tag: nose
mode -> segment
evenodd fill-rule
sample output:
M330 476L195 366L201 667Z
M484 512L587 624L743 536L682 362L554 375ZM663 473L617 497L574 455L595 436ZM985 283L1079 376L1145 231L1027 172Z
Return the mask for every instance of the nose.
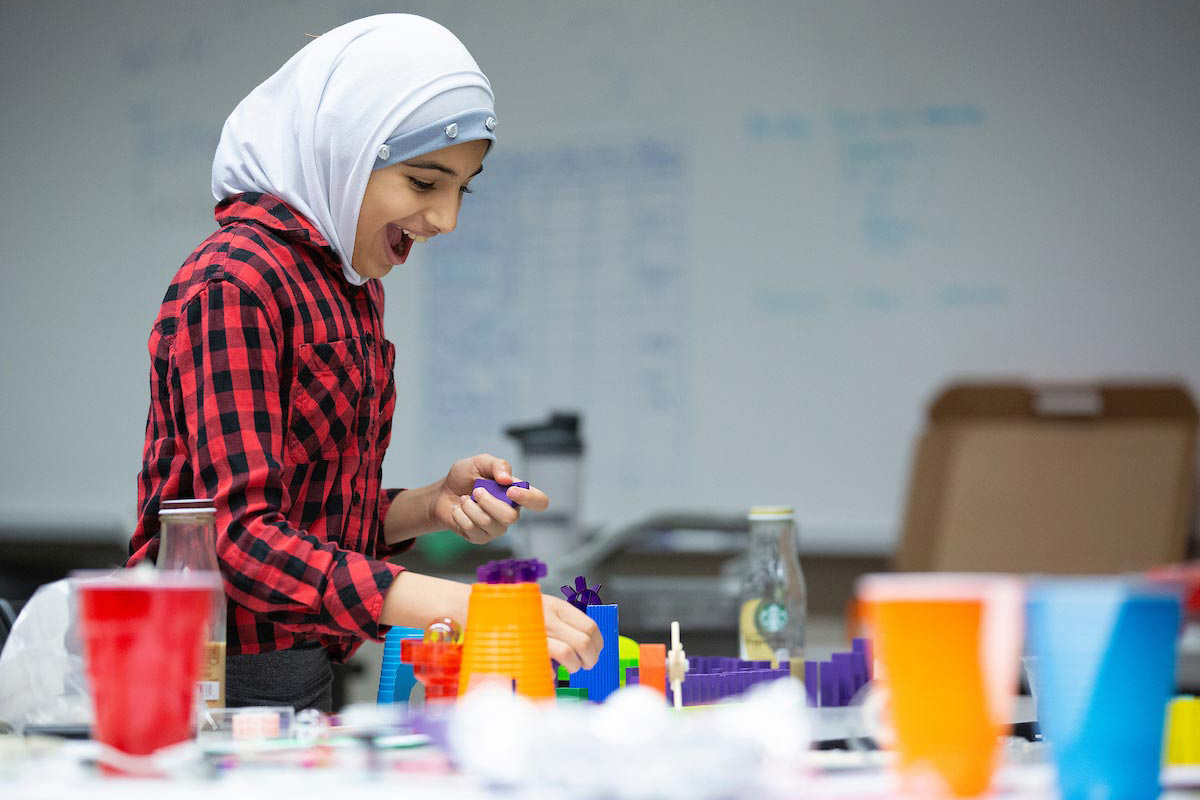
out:
M438 234L446 234L455 230L459 211L461 207L461 193L455 192L452 198L447 197L434 202L427 211L425 217L428 224L437 230Z

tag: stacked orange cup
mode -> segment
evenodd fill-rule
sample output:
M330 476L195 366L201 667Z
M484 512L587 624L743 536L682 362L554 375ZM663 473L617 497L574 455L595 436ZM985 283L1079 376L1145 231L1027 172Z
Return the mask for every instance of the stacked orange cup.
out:
M496 679L512 683L516 692L535 700L554 700L556 696L543 613L542 596L536 580L545 575L545 565L535 560L506 560L482 565L477 572L481 581L473 584L470 596L459 680L460 696L479 683Z

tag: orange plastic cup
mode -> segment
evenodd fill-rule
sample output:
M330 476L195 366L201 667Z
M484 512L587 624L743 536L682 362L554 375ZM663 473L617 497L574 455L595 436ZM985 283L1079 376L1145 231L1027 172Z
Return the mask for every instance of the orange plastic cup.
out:
M556 696L545 627L540 588L533 583L493 584L477 583L472 586L465 629L459 683L460 696L470 690L473 681L497 678L514 681L516 692L536 700L554 700Z
M196 684L209 631L214 592L222 591L217 573L181 573L129 570L102 577L77 573L82 640L95 717L93 738L129 755L148 755L159 749L188 740L193 734L193 717L196 706Z
M890 691L890 716L894 730L900 776L907 794L916 796L978 797L989 789L999 758L1000 738L1011 726L1023 631L1023 589L1020 580L1008 576L957 574L868 575L859 581L858 592L881 670L876 676Z

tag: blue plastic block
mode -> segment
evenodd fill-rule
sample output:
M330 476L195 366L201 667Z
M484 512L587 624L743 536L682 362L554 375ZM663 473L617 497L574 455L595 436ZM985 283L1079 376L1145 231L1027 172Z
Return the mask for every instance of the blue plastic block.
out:
M587 605L586 612L599 627L604 643L597 662L593 668L579 670L571 675L570 684L571 688L587 688L589 701L601 703L619 687L619 661L618 606L615 604Z

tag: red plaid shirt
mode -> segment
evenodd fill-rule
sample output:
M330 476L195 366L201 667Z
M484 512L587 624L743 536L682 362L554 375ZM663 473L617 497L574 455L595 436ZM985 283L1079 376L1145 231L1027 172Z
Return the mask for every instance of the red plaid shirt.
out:
M380 639L387 631L379 622L384 595L401 568L381 560L403 548L386 548L381 529L395 490L380 491L383 458L390 436L395 397L393 345L383 337L383 288L377 279L356 288L344 279L339 261L315 226L271 195L248 193L226 199L215 208L219 229L192 253L170 284L149 338L151 397L139 490L138 523L130 545L129 565L157 556L159 500L194 497L213 498L216 509L218 556L228 598L228 645L231 655L269 652L318 639L339 661L347 658L364 638Z

